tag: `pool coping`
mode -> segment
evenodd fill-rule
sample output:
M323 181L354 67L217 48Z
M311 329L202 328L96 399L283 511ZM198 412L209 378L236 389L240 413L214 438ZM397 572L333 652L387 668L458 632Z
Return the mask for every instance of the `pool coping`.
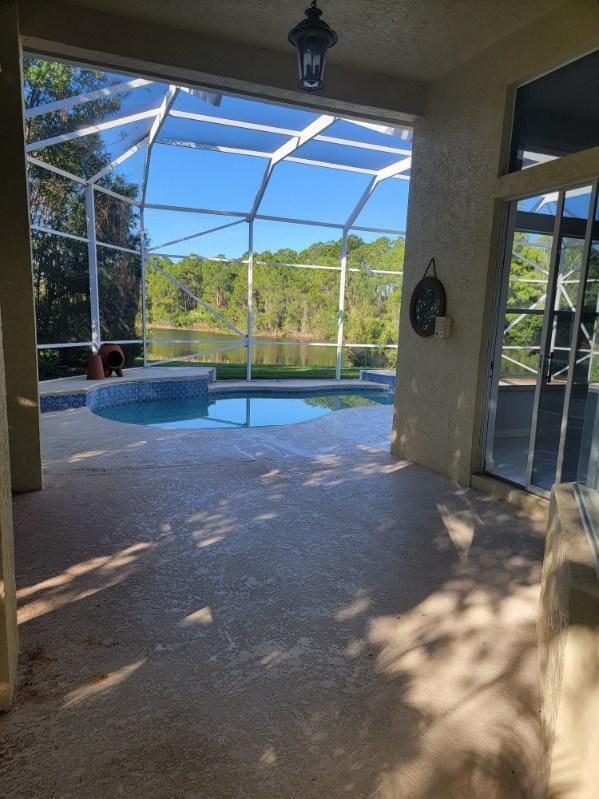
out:
M124 378L108 378L96 381L87 381L85 377L62 378L40 384L40 409L42 413L56 412L76 408L87 407L92 413L96 409L131 401L145 401L158 398L170 399L167 388L174 383L179 384L172 393L176 396L245 396L249 394L259 394L270 396L296 394L315 396L349 391L355 393L387 392L388 387L361 380L303 380L215 381L215 368L164 367L159 370L155 368L126 370ZM113 392L115 402L107 401Z
M210 385L208 389L208 395L231 396L245 396L250 394L281 395L297 394L306 395L316 395L345 393L362 394L376 393L385 394L389 393L387 386L371 384L358 381L318 381L318 385L310 384L298 384L293 381L281 381L274 385L272 381L253 381L231 385L232 381L218 381Z
M375 369L360 369L360 380L378 384L384 384L394 391L396 384L396 374L395 370Z
M216 371L214 367L181 367L145 368L141 367L124 370L122 378L114 376L98 380L88 380L84 375L40 381L38 387L40 397L86 393L102 387L142 382L151 382L169 380L191 380L206 379L213 383L216 379Z

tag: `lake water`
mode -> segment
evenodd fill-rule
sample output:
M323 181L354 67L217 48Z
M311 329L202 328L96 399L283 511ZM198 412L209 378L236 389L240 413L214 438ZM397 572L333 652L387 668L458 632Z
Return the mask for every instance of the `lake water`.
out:
M230 346L240 341L240 337L221 333L210 333L201 331L175 328L177 329L152 329L148 331L148 338L153 341L148 350L150 360L169 360L212 349ZM261 364L300 366L315 366L334 367L336 358L336 344L329 347L316 347L305 344L297 345L277 345L273 343L253 345L253 364ZM203 360L218 363L246 363L246 348L242 347L236 350L217 353L208 353ZM196 344L190 343L198 339L212 343ZM170 338L183 342L179 344L167 343Z

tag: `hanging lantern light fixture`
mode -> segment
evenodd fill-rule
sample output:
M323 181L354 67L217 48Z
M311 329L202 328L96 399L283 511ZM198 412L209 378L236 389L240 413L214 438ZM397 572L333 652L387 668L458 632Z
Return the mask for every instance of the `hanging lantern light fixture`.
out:
M325 66L326 51L337 43L337 35L326 22L320 19L322 12L316 5L316 0L313 0L310 6L305 12L306 17L291 30L288 35L288 41L298 49L299 87L307 91L315 91L322 89Z

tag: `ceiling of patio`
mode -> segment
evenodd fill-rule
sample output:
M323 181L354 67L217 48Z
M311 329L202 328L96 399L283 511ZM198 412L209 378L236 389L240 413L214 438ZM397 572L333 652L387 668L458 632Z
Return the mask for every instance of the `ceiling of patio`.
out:
M358 0L322 0L324 18L341 34L330 63L377 73L426 80L435 79L560 4L563 0L429 0L378 0L365 3ZM219 39L225 39L270 50L288 52L287 33L290 27L301 19L307 0L256 0L241 3L235 0L177 0L65 0L71 5L83 6L119 15L201 32Z

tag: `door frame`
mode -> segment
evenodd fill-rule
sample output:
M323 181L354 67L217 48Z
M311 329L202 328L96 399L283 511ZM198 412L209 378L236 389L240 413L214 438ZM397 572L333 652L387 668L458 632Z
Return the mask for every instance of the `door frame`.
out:
M531 483L538 424L539 404L546 366L548 343L553 312L557 287L557 268L561 247L561 228L566 193L572 189L590 186L591 191L582 257L580 279L570 340L567 377L560 429L560 438L557 458L555 484L561 480L578 337L591 250L592 234L599 193L599 179L596 175L593 179L579 180L559 187L549 267L547 301L545 305L539 353L539 368L536 376L525 483L520 485L493 473L488 468L493 462L493 448L501 365L501 352L504 332L502 322L505 315L516 214L518 201L547 192L534 190L515 197L504 199L504 229L501 237L498 258L499 269L495 286L493 306L491 315L486 388L483 398L485 419L481 441L481 453L484 472L494 478L515 485L528 492L547 498L550 492ZM554 184L548 191L556 191Z
M546 300L543 311L543 322L539 353L539 368L538 368L534 394L525 483L524 487L528 492L538 494L542 496L548 496L548 491L532 484L532 475L538 427L538 415L547 359L549 337L553 324L554 308L557 289L557 266L561 249L561 238L560 234L565 200L565 191L561 188L558 193L558 198L552 236L552 246L550 258Z
M568 364L568 371L569 379L566 386L560 433L560 442L558 451L556 475L560 482L562 477L570 402L575 371L579 337L578 335L581 325L588 274L593 236L593 230L597 208L597 202L599 190L599 177L592 184L589 209L583 247L580 279L577 296ZM592 364L592 341L591 343L590 359Z

